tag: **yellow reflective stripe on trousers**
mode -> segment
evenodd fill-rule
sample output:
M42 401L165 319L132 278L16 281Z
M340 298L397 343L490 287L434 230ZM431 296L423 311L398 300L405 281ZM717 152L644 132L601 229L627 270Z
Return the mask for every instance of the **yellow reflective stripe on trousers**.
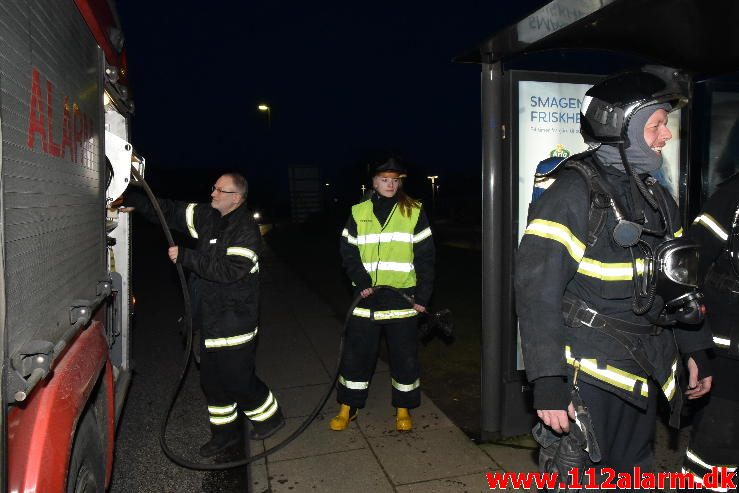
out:
M194 211L197 204L195 203L190 203L187 207L185 212L186 218L186 222L188 230L192 238L198 239L198 234L195 228L194 221Z
M578 273L590 277L606 281L627 281L633 279L633 264L629 263L613 263L601 262L584 256L578 267ZM644 270L644 263L643 259L636 259L637 274L643 274Z
M700 224L713 233L715 236L723 241L727 241L728 237L728 233L710 214L703 213L696 217L693 223L696 224Z
M222 425L230 423L236 420L238 415L237 408L237 404L235 403L225 406L208 406L209 420L213 425Z
M208 410L209 414L214 415L226 415L231 413L236 410L238 404L234 403L226 406L208 406Z
M677 231L673 233L673 236L676 238L682 237L684 233L684 231L682 227L677 230Z
M357 245L357 238L349 234L348 229L344 228L342 232L342 236L346 238L348 243L353 245Z
M387 310L374 311L374 320L384 320L406 318L417 316L418 312L416 310L411 308L412 309ZM355 316L363 318L372 318L372 310L356 307L352 313Z
M717 336L714 335L713 338L714 343L718 346L723 347L729 347L731 342L730 339Z
M597 379L619 388L632 392L638 381L642 382L641 389L641 396L648 397L648 386L647 379L643 377L624 371L607 364L605 369L598 368L597 359L573 359L570 346L565 346L565 354L567 363L585 373Z
M710 470L714 467L720 468L725 466L728 472L733 472L737 471L737 464L717 464L713 465L708 463L698 456L696 452L689 448L686 451L686 457L692 462L706 469Z
M393 387L398 390L404 392L409 392L414 390L420 387L420 379L416 379L413 383L409 384L400 384L393 378L391 381Z
M369 386L369 382L352 381L346 380L341 374L338 379L339 383L345 387L351 390L366 390Z
M563 245L574 260L579 263L583 259L585 251L585 245L571 231L568 227L556 222L540 219L534 219L526 228L524 235L532 235L553 240Z
M676 384L677 372L677 360L675 360L671 367L671 373L666 382L662 386L662 390L664 394L668 401L671 401L675 394L677 386Z
M275 414L279 406L271 391L270 391L264 403L254 410L245 411L245 415L252 421L265 421Z
M352 314L359 317L366 318L370 318L371 316L371 310L357 307L353 310Z
M220 338L205 339L204 343L206 348L210 349L215 348L232 347L250 342L258 333L258 326L254 331L244 334L230 337Z

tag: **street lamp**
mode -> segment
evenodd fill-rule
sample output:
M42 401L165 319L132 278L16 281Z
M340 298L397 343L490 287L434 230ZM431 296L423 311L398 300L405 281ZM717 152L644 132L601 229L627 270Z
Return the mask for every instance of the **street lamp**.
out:
M266 112L267 113L268 125L268 129L271 129L271 107L268 105L263 103L258 105L258 110L262 112Z
M435 210L435 205L436 187L435 183L436 181L439 177L438 175L435 175L431 176L427 176L431 183L432 197L432 211Z

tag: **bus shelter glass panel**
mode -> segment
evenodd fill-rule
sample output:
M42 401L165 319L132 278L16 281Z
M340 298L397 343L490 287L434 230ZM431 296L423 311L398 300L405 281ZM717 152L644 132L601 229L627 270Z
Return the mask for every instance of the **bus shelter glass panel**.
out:
M715 91L711 94L709 152L708 167L704 171L705 175L704 182L703 199L710 197L715 191L718 184L739 171L739 92Z

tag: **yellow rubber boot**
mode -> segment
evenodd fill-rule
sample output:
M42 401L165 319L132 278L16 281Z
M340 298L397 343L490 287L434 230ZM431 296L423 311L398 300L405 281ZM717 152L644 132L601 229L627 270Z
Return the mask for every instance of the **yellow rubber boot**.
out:
M331 419L330 424L330 429L336 431L341 431L347 428L350 422L356 419L357 415L357 410L352 410L349 405L342 404L339 411L338 415Z
M396 419L396 427L397 431L411 431L413 426L411 417L408 408L397 408Z

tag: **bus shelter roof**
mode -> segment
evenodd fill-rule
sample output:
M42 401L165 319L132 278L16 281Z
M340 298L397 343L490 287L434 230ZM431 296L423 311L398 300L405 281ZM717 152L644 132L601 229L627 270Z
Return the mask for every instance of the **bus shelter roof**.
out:
M476 47L457 57L455 61L463 63L491 63L511 60L522 55L552 50L592 50L618 52L650 59L658 63L701 74L714 75L736 71L739 67L739 3L735 0L554 0L517 23L510 25L495 33Z

